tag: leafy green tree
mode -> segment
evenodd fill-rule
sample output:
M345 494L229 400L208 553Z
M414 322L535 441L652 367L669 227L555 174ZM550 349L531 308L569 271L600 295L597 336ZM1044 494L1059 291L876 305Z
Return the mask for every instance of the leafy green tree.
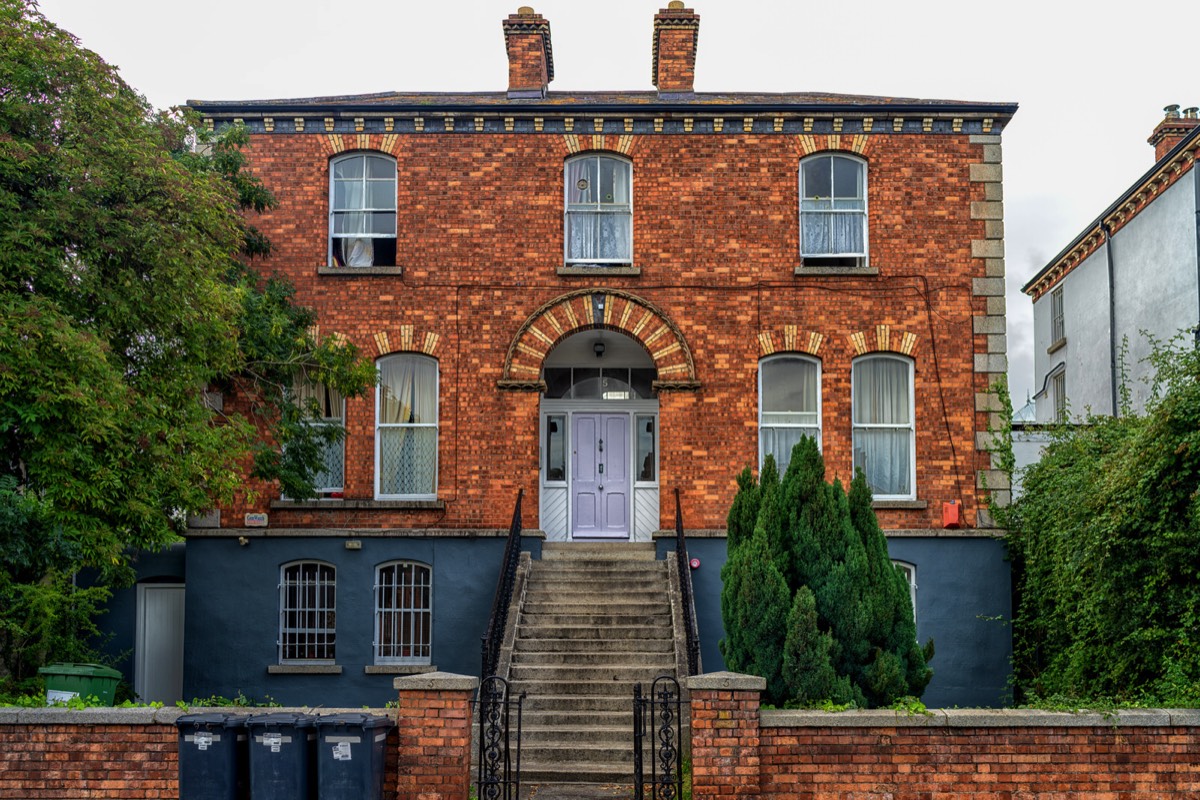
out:
M787 472L776 486L773 461L768 458L758 496L759 512L752 549L742 539L731 545L722 599L727 635L724 651L729 669L743 669L768 678L768 701L812 705L828 700L862 706L888 705L905 696L920 696L932 676L927 664L933 649L918 647L908 584L889 559L885 540L871 506L871 495L861 471L857 473L848 496L839 482L827 483L821 454L814 440L805 437L794 447ZM793 597L782 634L756 631L752 639L734 627L776 618L783 597ZM753 579L770 583L778 573L784 586L753 596L743 589L753 570L759 570ZM743 475L734 504L741 519L753 489ZM782 698L771 687L776 663L781 671Z
M45 19L29 0L0 0L0 254L0 657L13 678L27 678L45 659L79 656L108 588L129 578L128 553L137 548L157 548L176 540L185 516L228 499L243 479L242 463L252 454L258 475L278 479L292 497L312 492L314 441L331 434L304 423L304 412L289 400L297 374L331 384L347 396L363 392L375 376L350 345L310 333L312 313L293 305L290 288L280 279L261 280L239 260L269 252L269 244L238 212L269 208L271 194L242 167L243 131L200 132L200 149L185 147L194 133L187 120L173 114L155 114L112 68ZM208 389L235 390L253 399L248 411L217 411ZM86 567L99 572L95 589L77 590L71 576Z
M1085 424L1059 427L1039 462L1026 469L1021 497L997 518L1008 530L1007 543L1013 560L1018 599L1014 629L1014 656L1020 699L1057 696L1079 700L1120 700L1191 706L1200 703L1200 487L1200 350L1178 340L1168 344L1154 342L1155 394L1143 415L1088 418Z

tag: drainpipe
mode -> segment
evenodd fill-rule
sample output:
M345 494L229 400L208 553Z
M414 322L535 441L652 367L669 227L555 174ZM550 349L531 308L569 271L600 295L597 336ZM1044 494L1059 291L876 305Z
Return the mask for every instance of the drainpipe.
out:
M1196 211L1196 232L1197 248L1196 252L1197 272L1197 286L1198 320L1194 332L1195 347L1200 350L1200 174L1193 163L1193 181Z
M1118 395L1118 371L1115 314L1115 283L1114 264L1112 252L1111 233L1107 222L1101 220L1100 227L1104 237L1107 269L1108 291L1109 296L1110 362L1111 410L1114 417L1119 416Z

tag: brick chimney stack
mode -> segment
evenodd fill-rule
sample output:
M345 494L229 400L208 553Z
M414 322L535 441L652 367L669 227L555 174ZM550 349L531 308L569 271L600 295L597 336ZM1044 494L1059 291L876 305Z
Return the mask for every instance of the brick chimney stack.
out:
M695 61L700 17L691 9L685 8L682 0L673 0L655 15L652 64L653 82L658 89L660 98L686 98L694 95Z
M1170 105L1164 108L1165 116L1155 129L1148 141L1155 149L1155 162L1159 160L1195 128L1200 124L1200 109L1193 107L1185 109L1181 112L1179 105Z
M548 84L554 77L550 27L549 22L529 6L521 6L517 12L502 21L509 65L509 83L507 95L509 99L531 98L540 99L545 97Z

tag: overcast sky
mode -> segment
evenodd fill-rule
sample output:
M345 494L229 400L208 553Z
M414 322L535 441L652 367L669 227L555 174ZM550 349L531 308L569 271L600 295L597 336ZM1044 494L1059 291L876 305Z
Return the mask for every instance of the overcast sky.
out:
M795 0L698 0L690 4L701 16L696 77L696 91L808 91L1019 103L1021 108L1003 135L1010 375L1014 404L1019 407L1033 386L1031 303L1019 288L1154 163L1147 139L1168 104L1199 105L1190 17L1168 13L1164 3L1068 2L1053 0L977 3L960 0L824 2ZM493 91L506 89L507 67L500 21L523 3L492 0L357 2L346 0L218 0L178 5L157 0L40 0L41 11L111 63L158 108L194 99L254 99L397 91ZM535 0L530 4L551 23L556 78L551 90L650 90L652 16L667 0Z

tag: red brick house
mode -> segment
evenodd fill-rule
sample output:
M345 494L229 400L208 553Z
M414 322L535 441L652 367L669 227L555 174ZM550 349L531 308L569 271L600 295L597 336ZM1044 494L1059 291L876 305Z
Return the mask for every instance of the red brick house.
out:
M321 499L290 503L271 486L249 483L237 504L196 523L187 543L185 693L247 689L294 701L318 691L347 703L368 702L391 684L379 674L423 667L473 673L496 570L498 531L506 527L518 489L525 489L525 527L556 541L603 538L644 541L675 522L670 493L680 489L685 524L704 563L694 575L706 667L718 669L720 537L738 471L770 452L782 459L804 433L818 437L831 475L848 482L857 465L867 472L893 555L912 575L920 635L939 643L928 701L959 704L999 702L1007 672L1008 638L1003 627L981 619L1008 614L1008 570L986 515L984 486L1006 488L992 468L987 429L998 402L989 387L1006 373L1000 140L1015 104L816 94L704 94L692 86L700 16L676 2L654 16L651 91L570 93L547 90L555 75L549 22L527 8L502 21L510 68L508 91L467 94L404 93L263 101L190 101L209 126L243 122L250 130L249 163L280 203L255 221L275 245L261 269L286 274L326 331L346 336L380 364L380 389L367 399L326 398L329 417L346 426L345 446L330 452ZM291 580L336 585L336 646L289 649L281 608ZM398 580L425 592L402 657L381 650L379 586Z

